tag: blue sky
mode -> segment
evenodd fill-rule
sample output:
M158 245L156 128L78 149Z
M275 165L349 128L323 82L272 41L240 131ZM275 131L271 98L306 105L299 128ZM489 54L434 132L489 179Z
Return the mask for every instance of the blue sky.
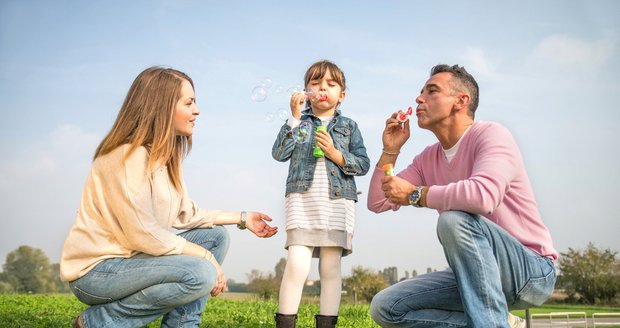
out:
M131 82L140 71L152 65L165 65L184 71L194 79L201 114L196 124L193 150L185 162L185 178L191 195L202 207L229 210L257 210L269 214L282 231L272 239L260 240L231 226L232 246L223 267L228 277L242 282L251 270L271 271L280 257L286 257L283 208L287 165L271 159L271 147L281 123L279 112L288 112L288 89L301 84L306 68L316 60L329 59L339 65L346 74L349 89L341 111L359 123L372 163L376 163L381 151L381 133L386 118L394 111L412 105L432 66L439 63L462 64L478 79L481 97L476 119L497 121L510 128L521 148L545 223L549 226L557 249L561 252L593 242L596 246L620 251L620 192L620 143L616 133L620 120L617 98L620 92L620 2L614 1L392 1L79 1L37 1L0 0L0 206L2 210L0 236L0 263L4 263L7 253L24 244L43 249L53 262L58 262L63 241L72 223L95 147L111 126ZM343 275L348 275L353 264L377 270L396 265L401 276L407 271L425 272L428 267L441 269L447 266L435 233L436 211L408 208L393 213L373 214L367 210L365 199L370 175L356 179L362 193L357 209L354 253L343 261ZM436 141L430 132L414 128L395 169L403 168L423 147ZM261 102L251 101L251 91L265 79L273 81L266 100ZM318 278L315 262L309 278Z

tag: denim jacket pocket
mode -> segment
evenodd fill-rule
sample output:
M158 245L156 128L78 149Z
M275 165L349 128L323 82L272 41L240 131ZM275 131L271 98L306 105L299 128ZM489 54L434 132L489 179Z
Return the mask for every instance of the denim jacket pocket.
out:
M348 150L351 138L351 129L347 127L334 127L334 142L342 147L342 149L347 150Z
M517 300L516 304L518 308L522 308L541 305L550 298L554 290L554 286L557 278L555 269L551 260L541 257L541 261L546 263L550 269L543 277L532 277L517 294ZM541 267L546 264L541 263Z

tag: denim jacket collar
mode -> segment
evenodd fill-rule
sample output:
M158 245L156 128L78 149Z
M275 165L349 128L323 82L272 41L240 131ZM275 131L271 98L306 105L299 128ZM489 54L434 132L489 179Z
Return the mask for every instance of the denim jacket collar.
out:
M311 108L307 108L301 112L302 116L310 116L318 118L318 116L317 116L312 112ZM341 115L341 111L338 109L336 109L334 115L334 117L340 116Z

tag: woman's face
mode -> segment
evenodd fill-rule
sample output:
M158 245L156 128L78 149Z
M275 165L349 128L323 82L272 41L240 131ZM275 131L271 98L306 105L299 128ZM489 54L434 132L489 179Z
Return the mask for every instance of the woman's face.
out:
M174 122L174 126L176 135L185 136L191 136L193 132L193 128L195 124L196 117L200 114L199 110L196 104L195 94L191 84L187 80L183 80L181 90L181 96L175 107Z

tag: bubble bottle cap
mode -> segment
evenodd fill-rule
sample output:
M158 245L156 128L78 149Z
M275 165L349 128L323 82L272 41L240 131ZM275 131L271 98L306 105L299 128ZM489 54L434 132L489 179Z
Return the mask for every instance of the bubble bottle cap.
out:
M385 176L394 176L394 168L393 164L389 163L382 166L383 171L384 169Z

